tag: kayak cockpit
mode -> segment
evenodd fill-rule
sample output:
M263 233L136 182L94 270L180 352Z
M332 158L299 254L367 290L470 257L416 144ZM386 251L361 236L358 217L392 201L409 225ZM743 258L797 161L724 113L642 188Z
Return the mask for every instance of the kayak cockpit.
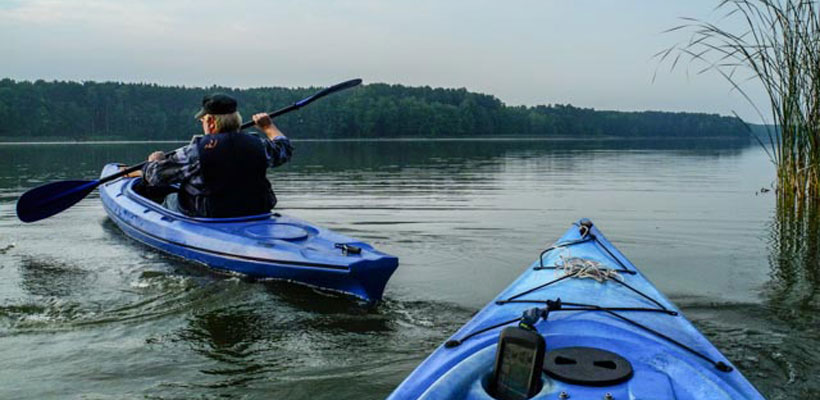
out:
M726 384L721 372L713 369L707 369L680 351L671 351L630 333L628 327L615 328L578 321L554 321L551 327L547 324L538 326L550 348L543 362L544 373L539 374L538 390L528 399L535 400L572 398L579 399L729 399L740 398L741 390ZM488 335L462 353L468 355L447 370L427 387L417 399L473 399L496 400L503 398L495 395L493 387L494 366L497 362L498 352L497 335ZM567 370L579 369L575 372L582 380L573 379L566 374L558 377L547 370L556 365L556 358L579 348L595 349L602 353L612 353L628 362L630 367L622 369L615 361L612 365L605 365L611 356L601 360L601 368L575 360L559 360L557 364ZM594 371L595 368L611 376L606 379L599 379L601 374ZM510 371L514 371L521 366L515 366Z
M135 178L123 185L121 194L125 195L135 202L145 207L172 218L193 222L204 223L238 223L262 220L266 220L280 215L277 213L266 213L248 216L220 218L193 217L182 213L165 208L160 204L149 199L139 194L134 188L143 178Z

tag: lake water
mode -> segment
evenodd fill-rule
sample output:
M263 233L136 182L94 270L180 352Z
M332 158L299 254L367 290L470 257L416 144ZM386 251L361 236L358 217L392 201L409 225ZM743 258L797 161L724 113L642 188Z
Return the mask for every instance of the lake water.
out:
M152 150L170 150L175 144L0 145L0 399L85 398L198 398L299 399L384 398L437 346L514 279L578 218L589 217L769 399L820 398L820 301L818 291L820 268L805 244L818 242L816 221L793 226L776 212L774 195L757 193L773 181L773 169L760 147L726 142L659 142L486 140L347 142L297 141L293 162L269 173L279 198L278 211L363 239L400 258L400 267L387 286L384 303L368 309L353 301L284 283L258 283L223 276L148 249L124 236L106 216L96 193L62 214L30 225L16 221L15 201L25 190L58 179L94 179L105 162L137 163Z

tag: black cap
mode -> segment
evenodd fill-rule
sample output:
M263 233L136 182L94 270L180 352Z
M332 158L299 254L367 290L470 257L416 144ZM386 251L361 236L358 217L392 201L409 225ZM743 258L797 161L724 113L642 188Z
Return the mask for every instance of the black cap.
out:
M195 119L201 118L207 114L230 114L236 112L237 108L237 103L235 99L227 94L218 93L204 96L202 102L202 109L195 115Z

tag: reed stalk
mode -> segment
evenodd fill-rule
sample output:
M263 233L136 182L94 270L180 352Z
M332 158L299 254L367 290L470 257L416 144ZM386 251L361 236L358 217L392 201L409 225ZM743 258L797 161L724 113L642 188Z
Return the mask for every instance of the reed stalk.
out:
M689 59L692 64L700 64L698 74L710 71L717 72L729 82L733 90L741 94L754 108L763 121L768 121L746 91L745 86L748 80L756 80L761 83L768 97L771 116L776 128L768 131L768 142L755 136L776 167L777 175L776 190L781 204L790 204L799 208L807 202L813 203L820 198L820 19L815 1L803 0L721 0L716 8L722 17L719 22L714 23L696 19L684 18L685 23L668 31L691 30L691 38L657 54L661 61L671 60L671 69L675 68L681 59ZM739 20L742 27L740 33L719 27L730 19Z

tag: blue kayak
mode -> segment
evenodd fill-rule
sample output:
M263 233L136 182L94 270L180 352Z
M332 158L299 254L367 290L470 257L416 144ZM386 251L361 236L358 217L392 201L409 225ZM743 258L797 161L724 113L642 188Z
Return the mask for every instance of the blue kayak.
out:
M517 398L550 399L762 399L761 394L604 236L588 219L578 222L515 281L426 359L396 389L388 399L482 399ZM541 343L541 358L526 356L519 365L505 360L518 360L511 341L499 346L507 330L529 332ZM528 363L533 364L530 393L504 380Z
M378 251L368 244L297 219L274 213L238 218L193 218L168 210L136 193L132 188L139 178L123 178L101 185L100 190L101 200L108 215L129 237L164 252L220 270L258 278L290 281L322 289L349 294L369 302L381 300L387 281L398 266L398 258ZM107 164L101 173L103 177L119 172L119 164Z

